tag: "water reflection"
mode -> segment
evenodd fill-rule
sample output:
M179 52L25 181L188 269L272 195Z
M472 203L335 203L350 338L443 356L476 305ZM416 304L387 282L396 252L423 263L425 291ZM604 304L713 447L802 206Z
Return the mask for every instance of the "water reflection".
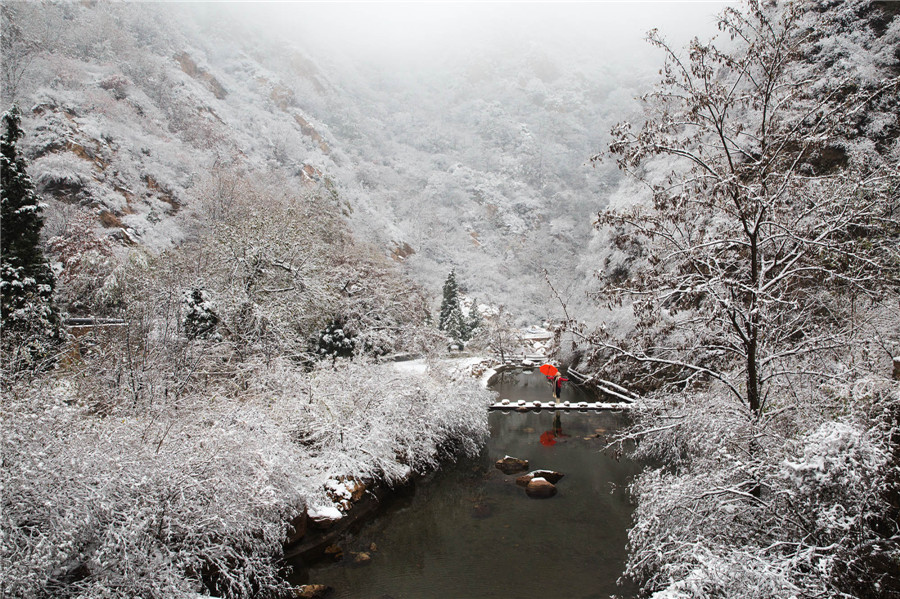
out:
M376 544L370 565L354 568L349 561L319 564L310 572L309 581L334 586L338 598L444 599L449 598L517 598L533 593L535 588L550 596L573 598L634 596L634 589L615 585L624 567L626 535L632 511L625 488L639 466L626 460L618 461L601 452L607 432L622 425L622 415L607 412L586 414L548 411L506 414L490 413L491 439L479 458L458 463L418 484L415 495L407 503L393 506L344 544L345 552L359 551ZM554 470L564 474L555 497L544 500L530 499L515 482L516 475L504 475L492 465L505 454L529 460L529 468ZM506 375L494 388L510 400L546 399L552 391L542 374ZM563 400L581 401L576 389L566 386ZM551 433L553 443L542 443L544 433Z

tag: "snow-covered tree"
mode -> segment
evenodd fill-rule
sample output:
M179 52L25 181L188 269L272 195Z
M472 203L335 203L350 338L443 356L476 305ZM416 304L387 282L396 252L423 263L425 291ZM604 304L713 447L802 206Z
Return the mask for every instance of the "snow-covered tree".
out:
M430 323L430 311L422 289L402 273L395 263L385 257L379 249L365 244L356 243L347 245L332 256L332 266L328 272L330 282L339 292L337 303L337 314L344 324L343 331L355 340L356 351L379 355L401 352L426 354L439 344L439 336Z
M455 270L451 270L443 286L443 294L439 320L439 329L445 332L455 345L461 346L472 337L474 329L480 325L480 319L474 307L467 316L464 310L460 298L459 288L456 278Z
M240 183L241 192L213 222L203 225L197 240L186 247L184 252L172 257L181 260L199 259L206 290L216 298L220 334L234 342L241 352L249 354L259 351L305 353L308 339L335 311L338 295L327 270L329 258L348 238L339 217L329 210L324 200L313 192L297 194L271 181L262 182L243 177Z
M42 206L36 194L24 160L17 151L17 140L24 135L20 124L21 118L18 106L13 106L2 118L3 131L0 140L0 183L2 187L2 213L0 217L0 292L2 307L3 345L11 364L22 362L33 364L46 357L49 348L61 338L59 316L52 303L54 279L50 266L43 254L40 243L40 233L43 226Z
M320 332L314 340L313 353L319 357L328 357L332 358L352 356L356 347L355 340L346 329L347 323L340 319L334 319Z
M483 325L484 320L480 312L477 300L473 300L470 304L469 312L465 320L466 329L468 338L472 338L479 327Z
M898 141L896 137L900 78L896 76L897 18L866 1L826 4L753 2L725 9L718 24L730 41L705 43L695 39L683 57L654 32L650 39L668 55L659 88L644 97L647 119L639 131L624 123L613 131L612 153L652 194L647 199L615 198L598 219L617 258L604 266L599 298L633 311L632 327L596 331L594 367L632 373L631 383L647 392L629 436L639 440L638 455L664 463L639 475L632 489L638 502L627 573L656 598L845 596L892 597L900 551L896 522L897 456L893 449L898 397L883 339L895 337L900 259Z
M16 100L18 87L27 69L35 56L38 46L35 40L28 39L19 23L21 18L17 13L19 8L15 5L5 4L0 7L0 23L2 23L3 36L0 40L0 50L3 56L2 73L2 87L0 87L0 99L4 102Z
M442 300L438 324L438 328L445 332L451 324L451 315L455 312L461 316L461 311L459 299L459 289L456 279L455 270L451 270L446 279L443 286Z
M193 288L185 291L182 300L184 310L183 323L185 334L189 339L195 339L199 337L207 337L213 334L216 326L220 320L216 312L217 307L205 289Z
M879 121L898 123L884 98L897 98L900 81L885 64L874 78L868 70L824 69L812 52L827 43L819 37L830 17L798 2L774 8L765 3L750 2L746 11L730 8L724 12L719 27L738 42L735 49L694 40L685 60L654 32L649 39L668 54L660 88L644 97L648 121L636 132L628 122L616 126L610 148L621 168L637 176L653 191L652 204L613 205L599 214L599 225L608 229L615 245L637 247L636 255L625 266L629 277L619 277L615 268L603 273L603 299L632 301L642 334L620 342L597 335L598 346L614 350L615 358L639 362L653 376L687 387L697 380L716 379L758 419L774 396L797 392L797 372L804 372L803 384L817 384L830 369L825 362L855 339L869 333L854 316L863 307L896 292L900 276L900 217L897 210L897 149L866 143L866 128L849 125L860 115L877 110ZM847 59L864 60L888 39L872 40L873 47ZM851 32L836 32L833 37L847 39Z
M446 319L444 331L456 346L461 347L469 337L467 324L460 305L458 303L452 307Z
M504 363L509 355L515 353L521 354L525 347L519 331L515 326L513 318L507 311L505 305L496 306L491 305L485 309L485 314L478 314L479 325L474 331L468 346L476 351L488 351L495 355L499 356ZM472 311L477 313L477 309L473 307Z

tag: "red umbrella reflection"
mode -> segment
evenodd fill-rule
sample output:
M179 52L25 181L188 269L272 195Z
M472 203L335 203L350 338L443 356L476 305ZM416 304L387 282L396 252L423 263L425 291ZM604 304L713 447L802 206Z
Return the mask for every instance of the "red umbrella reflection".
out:
M540 443L545 446L551 446L557 444L556 438L556 434L551 431L546 431L540 435Z

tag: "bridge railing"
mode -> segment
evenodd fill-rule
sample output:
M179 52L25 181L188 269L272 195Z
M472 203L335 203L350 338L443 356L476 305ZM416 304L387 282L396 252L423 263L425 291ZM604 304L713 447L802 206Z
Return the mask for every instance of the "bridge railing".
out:
M568 368L568 377L582 385L590 384L594 386L603 393L615 398L624 403L633 403L641 398L638 395L623 387L610 381L600 378L595 375L588 376L574 369Z

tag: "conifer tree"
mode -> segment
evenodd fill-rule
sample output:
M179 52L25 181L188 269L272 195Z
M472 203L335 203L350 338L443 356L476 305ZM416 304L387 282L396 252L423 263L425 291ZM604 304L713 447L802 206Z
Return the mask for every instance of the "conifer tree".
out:
M212 337L220 319L216 313L217 307L205 289L193 288L184 292L182 303L184 310L183 323L185 334L189 339Z
M2 115L3 131L0 135L0 185L2 189L2 210L0 218L0 294L2 309L3 338L4 350L13 350L10 359L36 361L42 358L49 345L60 338L59 317L51 302L54 285L54 277L39 245L40 232L43 225L42 209L30 178L27 173L24 159L17 153L16 142L23 134L20 126L21 116L16 105Z
M483 321L482 317L477 308L477 301L473 301L468 317L465 322L466 326L466 340L471 339L474 335L475 330L477 329L482 325Z
M445 282L443 289L443 295L439 323L439 329L445 332L456 344L461 345L472 338L473 332L481 323L480 315L473 309L467 317L464 313L459 296L459 289L455 274L455 270L451 270Z
M439 329L446 332L451 322L451 315L455 309L459 314L461 319L461 308L459 303L458 286L455 275L455 270L451 270L443 286L443 296L440 313L439 324Z
M447 320L445 331L455 344L461 346L470 338L467 324L458 301L456 305L452 307Z

